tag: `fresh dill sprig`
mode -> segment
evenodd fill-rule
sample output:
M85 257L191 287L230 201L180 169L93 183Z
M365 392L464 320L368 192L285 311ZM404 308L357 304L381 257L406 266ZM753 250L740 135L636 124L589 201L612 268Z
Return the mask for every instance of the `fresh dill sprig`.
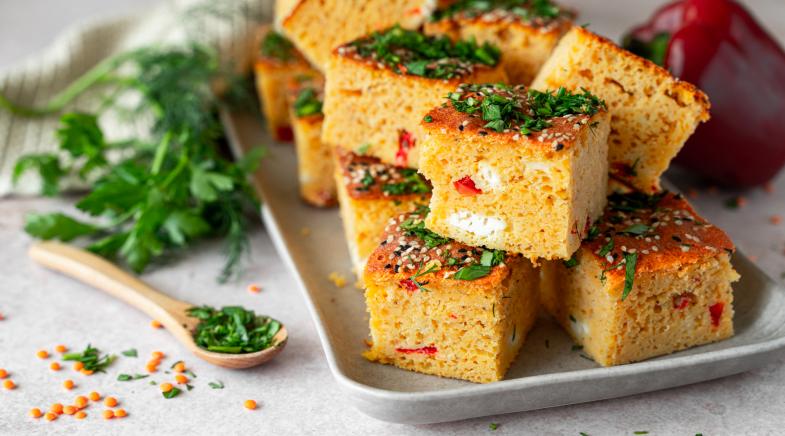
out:
M27 108L16 106L0 96L0 107L20 116L33 117L50 115L61 111L78 96L100 84L115 84L105 96L107 104L97 113L67 113L62 115L58 132L59 152L23 156L14 168L13 178L16 182L26 171L37 170L42 180L43 195L57 195L62 177L73 175L90 184L90 191L75 205L83 212L95 218L95 222L86 222L61 213L28 215L26 231L37 238L67 240L86 236L92 241L88 249L104 257L122 259L135 272L142 272L150 262L203 237L224 236L226 243L227 259L219 279L225 281L238 271L242 255L248 251L248 211L256 210L258 202L247 178L255 169L262 154L262 149L255 149L239 162L228 161L217 151L223 139L218 113L219 100L213 89L213 83L231 84L224 94L234 97L243 95L239 80L220 66L215 52L203 46L194 45L181 48L146 47L121 54L101 62L41 108ZM138 104L133 113L151 116L153 121L149 134L117 142L108 141L100 125L100 117L108 111L121 106L118 100L130 95L136 97ZM110 152L123 148L124 152L119 160L109 159Z

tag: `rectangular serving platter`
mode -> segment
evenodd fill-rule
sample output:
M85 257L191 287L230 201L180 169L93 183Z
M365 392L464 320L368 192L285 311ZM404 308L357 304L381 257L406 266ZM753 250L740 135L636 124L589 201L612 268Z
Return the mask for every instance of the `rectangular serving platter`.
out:
M256 145L267 145L268 153L254 177L254 184L263 200L262 218L280 256L296 278L318 331L330 369L345 393L361 412L381 420L403 423L433 423L558 406L626 396L709 380L750 370L777 358L785 347L785 291L739 252L732 261L742 278L734 287L735 336L728 340L637 363L608 368L601 367L577 351L573 351L570 338L546 317L540 319L504 380L488 384L479 384L419 374L368 362L362 356L368 336L368 322L362 291L353 285L354 277L337 209L315 209L301 201L298 192L295 151L293 145L276 143L265 131L259 118L250 114L223 113L222 117L233 152L237 155ZM349 285L339 289L326 278L332 272L340 272L348 279Z

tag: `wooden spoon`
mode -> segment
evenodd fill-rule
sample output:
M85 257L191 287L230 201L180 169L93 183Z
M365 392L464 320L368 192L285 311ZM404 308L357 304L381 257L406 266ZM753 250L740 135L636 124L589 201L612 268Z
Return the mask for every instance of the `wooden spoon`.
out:
M266 349L254 353L234 354L211 352L199 347L194 341L192 333L199 322L198 318L188 317L185 311L195 305L173 299L156 290L108 261L84 250L69 245L56 242L36 242L29 248L29 255L35 262L97 288L135 307L161 323L172 335L198 357L212 364L229 368L247 368L262 364L270 360L282 350L287 341L288 335L284 325L274 337L274 345Z

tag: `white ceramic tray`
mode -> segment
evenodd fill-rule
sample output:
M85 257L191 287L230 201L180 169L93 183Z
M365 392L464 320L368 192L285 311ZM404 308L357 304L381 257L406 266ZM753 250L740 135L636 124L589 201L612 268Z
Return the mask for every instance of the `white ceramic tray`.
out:
M263 199L263 219L281 257L295 276L314 320L331 370L346 394L360 411L378 419L404 423L431 423L543 408L625 396L713 379L749 370L776 358L785 346L785 291L740 253L732 261L743 279L734 286L736 336L725 341L634 364L603 368L571 348L572 342L556 325L545 319L530 333L521 353L503 381L483 385L419 374L368 362L361 356L369 330L362 292L351 285L354 280L337 210L323 210L307 206L299 199L294 146L274 143L264 131L258 118L247 115L224 115L224 121L235 154L257 144L267 144L269 152L255 178L255 184ZM332 271L343 272L350 284L339 290L326 279ZM303 227L311 230L307 237L302 234Z

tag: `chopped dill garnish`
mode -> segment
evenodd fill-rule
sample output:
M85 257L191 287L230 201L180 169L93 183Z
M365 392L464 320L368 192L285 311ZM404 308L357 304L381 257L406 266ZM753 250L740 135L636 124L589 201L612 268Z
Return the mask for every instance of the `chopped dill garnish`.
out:
M77 361L83 363L83 369L96 372L105 372L105 369L116 359L116 355L105 355L101 356L98 349L88 345L85 350L80 353L68 353L63 355L62 359L66 361Z

